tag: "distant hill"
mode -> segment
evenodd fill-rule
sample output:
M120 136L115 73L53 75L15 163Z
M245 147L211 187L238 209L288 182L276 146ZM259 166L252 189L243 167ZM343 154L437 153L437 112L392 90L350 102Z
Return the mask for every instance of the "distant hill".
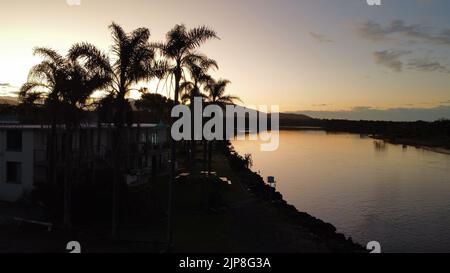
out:
M279 113L279 116L280 120L287 120L294 121L305 120L309 120L314 119L304 114L290 113ZM236 105L237 108L240 108L250 112L254 114L258 114L260 111Z
M18 105L19 103L17 99L18 98L13 97L9 97L5 96L6 97L0 97L0 104L14 105Z
M280 113L280 120L309 120L314 119L311 117L303 114L291 113Z

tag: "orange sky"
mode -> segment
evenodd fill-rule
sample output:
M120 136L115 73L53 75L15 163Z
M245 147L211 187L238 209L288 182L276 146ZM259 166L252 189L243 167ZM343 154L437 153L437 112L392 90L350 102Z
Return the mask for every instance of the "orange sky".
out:
M113 20L128 30L143 26L151 29L153 42L163 40L166 32L176 23L184 23L188 26L206 24L217 31L222 40L209 42L201 50L219 63L220 69L212 75L232 80L229 92L238 95L248 105L275 104L280 105L282 111L313 110L339 110L362 106L381 108L406 107L434 107L450 100L450 79L448 70L450 46L433 37L450 28L450 19L442 9L449 11L448 1L400 1L386 3L382 8L370 7L361 0L338 1L288 0L283 1L253 0L214 1L208 0L176 1L151 1L83 0L80 6L68 6L65 0L31 1L18 0L2 3L0 56L0 95L8 95L25 81L29 68L40 60L32 56L32 48L36 46L49 46L64 54L74 42L88 41L107 51L112 41L107 27ZM421 25L432 28L435 33L415 37L406 31L413 25ZM394 29L388 27L395 20L401 20L404 24ZM379 26L367 30L367 22L374 22ZM410 11L407 15L402 12L407 5Z

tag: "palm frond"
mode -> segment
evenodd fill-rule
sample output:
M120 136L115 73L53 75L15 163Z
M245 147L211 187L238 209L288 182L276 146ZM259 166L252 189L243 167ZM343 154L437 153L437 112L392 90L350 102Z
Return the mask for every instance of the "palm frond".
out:
M98 49L94 45L87 43L79 43L72 46L68 54L68 58L73 62L78 61L76 60L81 59L85 61L85 66L89 69L93 70L98 69L102 70L106 73L112 73L112 69L110 64L109 57Z
M170 68L168 63L167 60L157 60L159 61L155 61L153 65L153 71L152 69L153 75L153 76L159 79L161 79L165 77L170 71Z
M114 22L112 22L112 23L109 27L112 33L112 36L114 41L114 45L121 46L127 43L128 42L128 38L126 34L126 33L122 27Z
M48 89L50 87L47 85L42 83L36 82L26 82L26 83L22 85L19 91L19 99L24 98L33 93L43 93L35 90L38 88Z
M239 97L235 96L227 95L228 96L223 96L219 99L222 99L220 100L226 103L234 104L236 101L243 102Z
M50 48L44 47L37 47L33 49L33 55L42 57L46 60L50 62L52 62L57 65L61 65L64 61L63 57L58 53L54 50Z
M187 36L189 40L188 47L192 50L200 46L200 45L208 40L213 39L219 39L215 31L210 28L206 26L201 26L192 29L188 31Z
M181 83L179 87L180 89L180 93L183 94L189 94L191 90L195 88L194 84L193 83L188 81L185 81Z
M20 99L21 104L26 105L34 105L41 101L43 97L43 92L33 92L31 93L27 93L22 96L19 96L19 101Z
M150 37L150 32L148 28L138 28L131 33L130 38L130 48L133 49L139 46L143 45L147 46L146 45L150 46L150 43L149 45L148 41Z
M28 80L31 81L45 81L51 83L56 84L56 78L58 75L58 68L55 64L48 61L44 61L32 67L29 72L28 76Z

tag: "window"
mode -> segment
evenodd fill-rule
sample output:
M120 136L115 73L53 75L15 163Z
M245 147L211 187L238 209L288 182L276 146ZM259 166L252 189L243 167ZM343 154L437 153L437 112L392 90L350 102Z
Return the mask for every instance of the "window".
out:
M158 137L157 133L155 132L153 132L151 136L152 142L153 145L157 145L159 144Z
M10 151L22 151L22 131L20 130L8 130L7 133L7 150Z
M21 182L21 163L17 162L7 162L6 165L6 181L7 183L16 184L20 184Z

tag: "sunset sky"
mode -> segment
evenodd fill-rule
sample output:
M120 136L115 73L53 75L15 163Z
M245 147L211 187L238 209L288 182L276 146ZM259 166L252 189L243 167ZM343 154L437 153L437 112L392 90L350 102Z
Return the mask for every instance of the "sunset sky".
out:
M32 48L38 46L49 46L65 54L73 43L87 41L106 51L110 49L111 39L108 26L113 20L129 31L139 27L148 27L152 34L151 41L162 41L167 31L179 22L191 27L205 24L216 30L222 40L208 42L201 50L219 63L220 70L213 73L214 76L232 80L229 92L239 96L247 105L278 104L282 111L306 111L313 115L319 111L330 113L352 111L407 108L412 111L418 108L429 108L440 109L450 117L450 0L384 0L382 7L369 7L365 0L226 0L181 0L177 1L137 0L124 1L114 0L82 0L80 6L69 6L65 0L17 0L1 2L0 29L0 96L12 95L26 79L29 68L40 60L32 56Z

